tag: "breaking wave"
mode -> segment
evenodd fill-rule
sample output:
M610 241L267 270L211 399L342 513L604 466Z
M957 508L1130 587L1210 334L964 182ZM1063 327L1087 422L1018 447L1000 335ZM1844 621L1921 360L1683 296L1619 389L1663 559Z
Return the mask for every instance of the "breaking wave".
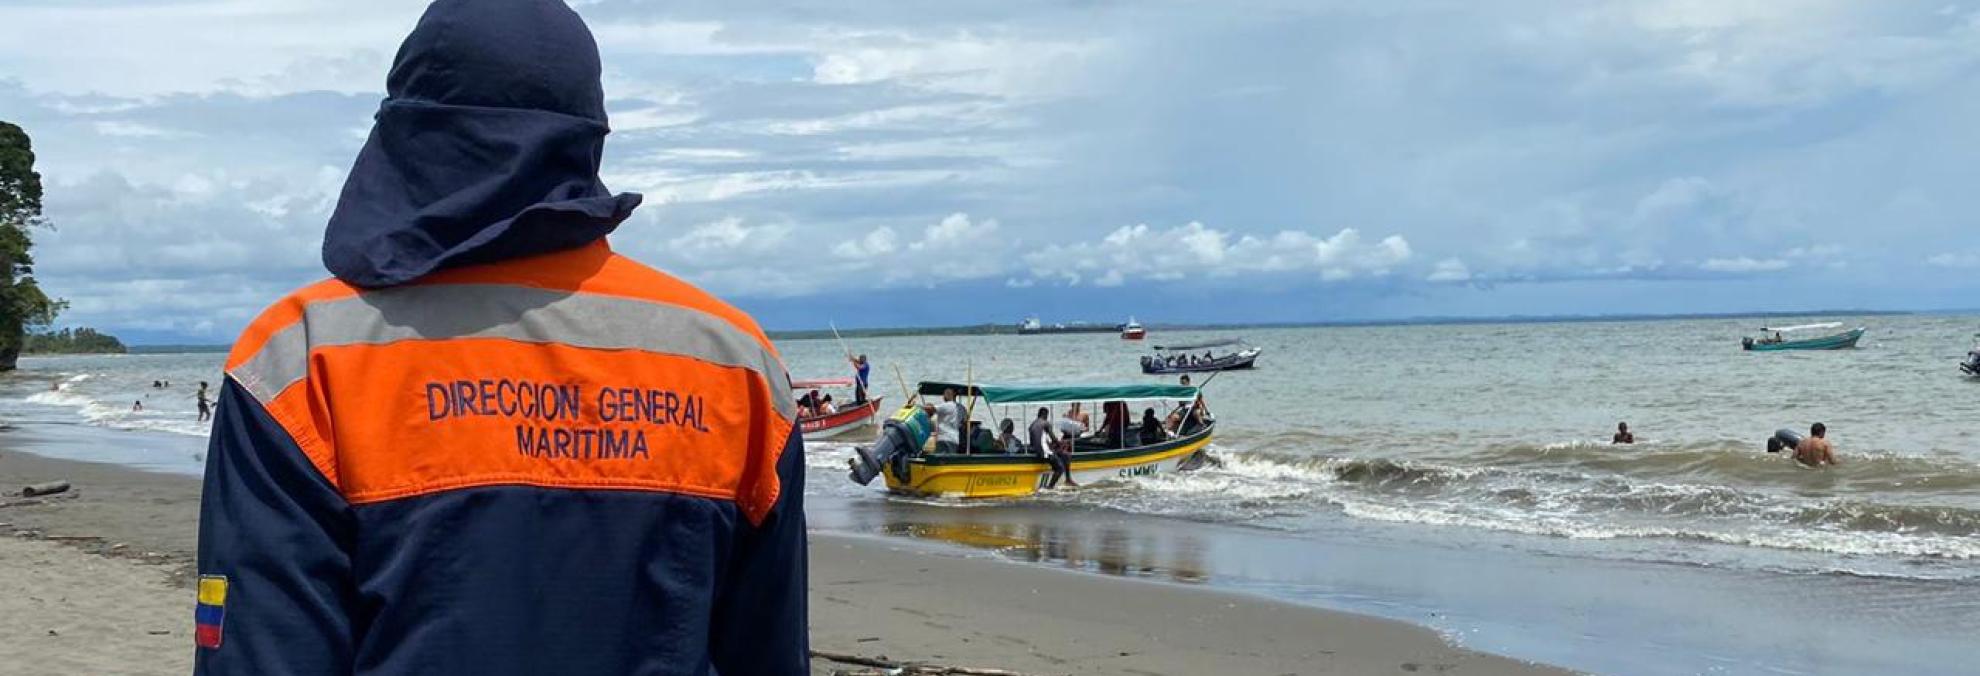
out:
M1955 460L1868 455L1827 473L1798 469L1781 457L1708 446L1653 449L1620 458L1595 446L1569 445L1489 448L1477 455L1486 465L1378 457L1306 456L1262 451L1217 453L1222 466L1137 481L1122 495L1102 496L1109 506L1155 513L1195 513L1232 522L1332 509L1353 518L1473 528L1574 539L1656 538L1860 556L1887 556L1951 560L1980 559L1980 510L1933 500L1980 484L1980 469ZM1862 482L1898 492L1838 491L1839 486Z

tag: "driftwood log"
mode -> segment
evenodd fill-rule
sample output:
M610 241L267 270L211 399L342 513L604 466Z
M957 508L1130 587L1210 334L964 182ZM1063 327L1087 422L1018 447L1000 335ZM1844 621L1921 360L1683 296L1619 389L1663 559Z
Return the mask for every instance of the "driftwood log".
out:
M815 658L865 668L859 669L838 670L834 672L837 676L1031 676L1022 672L990 668L951 666L912 662L900 662L892 660L813 649L810 654Z
M29 498L57 494L68 491L72 485L67 481L53 481L28 485L21 492L21 496Z

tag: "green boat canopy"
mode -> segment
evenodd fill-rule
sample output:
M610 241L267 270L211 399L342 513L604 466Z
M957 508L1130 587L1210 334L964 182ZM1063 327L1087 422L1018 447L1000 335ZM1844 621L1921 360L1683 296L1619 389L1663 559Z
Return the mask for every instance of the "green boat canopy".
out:
M1183 400L1196 398L1198 391L1197 387L1166 384L1076 385L1022 385L1016 386L980 384L972 388L960 383L924 381L919 386L919 394L924 397L937 398L946 390L953 389L962 397L976 395L993 404L1018 403L1058 403L1119 400Z

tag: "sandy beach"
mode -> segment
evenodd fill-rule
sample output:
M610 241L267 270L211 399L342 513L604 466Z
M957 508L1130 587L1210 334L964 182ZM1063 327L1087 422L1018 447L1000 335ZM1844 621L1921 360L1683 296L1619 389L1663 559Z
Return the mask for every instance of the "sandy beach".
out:
M962 555L956 550L908 541L813 533L811 548L811 618L814 650L902 661L1003 669L1025 674L1537 674L1566 672L1453 647L1429 630L1405 624L1207 589L1049 569ZM0 595L0 664L19 674L182 674L190 672L191 560L195 542L198 482L190 476L145 472L114 465L53 459L21 451L41 441L34 430L0 432L0 491L16 495L26 483L69 480L75 488L56 497L0 500L0 588L23 591ZM821 659L813 661L815 675L854 667Z

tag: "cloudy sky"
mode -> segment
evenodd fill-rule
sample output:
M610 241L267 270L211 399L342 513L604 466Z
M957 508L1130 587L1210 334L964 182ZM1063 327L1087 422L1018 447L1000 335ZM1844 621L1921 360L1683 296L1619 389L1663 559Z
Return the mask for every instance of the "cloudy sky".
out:
M1627 312L1661 313L1834 308L1980 308L1980 2L1668 0L1617 2L1142 2L1002 0L883 4L597 0L575 3L602 43L612 127L605 176L612 189L644 193L648 202L613 238L617 249L722 293L777 328L1012 322L1031 313L1054 319L1220 322ZM40 278L73 305L63 323L102 327L142 341L224 342L273 297L324 274L317 254L322 225L379 101L388 59L423 7L408 0L0 0L0 118L23 125L36 141L53 231L39 234Z

